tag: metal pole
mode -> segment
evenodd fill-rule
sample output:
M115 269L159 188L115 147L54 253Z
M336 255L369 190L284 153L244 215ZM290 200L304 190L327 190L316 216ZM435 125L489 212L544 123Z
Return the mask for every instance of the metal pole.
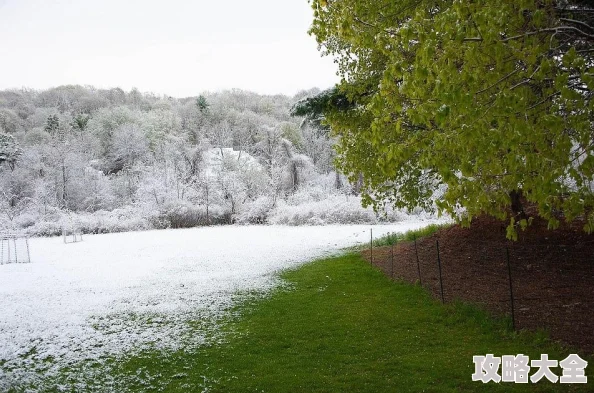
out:
M394 237L394 240L391 245L391 278L395 277L394 276L394 246L396 241L396 237Z
M442 277L442 273L440 256L439 247L439 242L440 241L436 240L437 252L437 256L439 272L439 278L441 295L442 305L444 302L444 295Z
M515 330L515 318L514 303L513 288L512 281L511 268L509 252L509 248L507 246L506 249L506 254L508 273L509 281L510 297L511 311L512 325L512 329Z
M18 263L18 257L17 250L16 237L13 237L14 252L15 256L15 263Z
M31 261L29 247L28 242L28 238L25 238L27 254L27 262L30 263Z
M373 236L372 227L370 230L370 246L371 260L370 262L372 266L373 264Z
M422 287L422 279L421 275L419 259L417 245L416 239L416 235L413 235L414 241L414 245L415 249L416 259L418 271L419 281L419 283Z

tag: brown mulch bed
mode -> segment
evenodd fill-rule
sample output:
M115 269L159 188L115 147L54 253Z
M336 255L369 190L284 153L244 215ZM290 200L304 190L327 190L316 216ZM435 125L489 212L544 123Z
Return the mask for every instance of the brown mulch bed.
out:
M437 242L439 242L444 300L448 302L457 299L480 304L494 313L511 315L510 287L507 260L507 249L509 254L514 300L514 315L516 329L546 329L552 338L565 342L581 350L585 355L594 354L594 235L585 234L580 228L567 226L553 231L547 230L545 222L536 219L526 232L521 232L517 242L507 241L505 235L506 224L487 217L482 217L473 221L470 228L453 227L441 230L432 236L417 240L416 250L413 242L399 243L394 247L392 263L391 246L373 249L373 264L389 275L411 282L419 282L419 266L421 271L420 281L436 298L441 298L437 257ZM371 253L367 249L362 255L369 261Z

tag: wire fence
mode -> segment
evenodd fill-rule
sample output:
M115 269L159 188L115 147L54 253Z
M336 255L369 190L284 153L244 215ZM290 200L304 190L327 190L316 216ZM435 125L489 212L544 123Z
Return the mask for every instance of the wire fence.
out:
M553 338L558 338L594 353L594 242L583 242L574 244L486 241L434 236L384 247L374 247L373 252L369 250L363 251L364 257L390 277L420 284L444 303L459 300L478 303L495 313L509 315L514 329L547 329Z

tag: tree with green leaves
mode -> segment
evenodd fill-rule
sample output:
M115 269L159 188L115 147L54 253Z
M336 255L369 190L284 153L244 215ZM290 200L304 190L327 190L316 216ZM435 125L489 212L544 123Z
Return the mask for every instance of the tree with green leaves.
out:
M203 113L207 112L210 105L207 100L203 95L199 95L199 96L196 100L196 105L201 113Z
M86 129L90 116L86 114L81 113L74 115L70 124L73 129L77 131L82 135Z
M44 125L44 130L51 135L54 136L58 134L60 127L60 122L59 117L55 114L48 116L45 126Z
M585 219L585 231L594 230L594 26L594 9L588 1L540 0L465 1L413 0L313 0L314 20L311 29L324 53L335 57L342 79L339 85L316 102L310 101L313 109L322 109L324 121L339 138L338 150L340 167L353 179L363 173L365 202L376 205L388 202L398 207L429 206L435 203L440 212L449 213L467 225L474 216L485 213L509 221L508 237L516 237L516 227L528 225L524 209L526 203L533 205L553 229L563 220Z

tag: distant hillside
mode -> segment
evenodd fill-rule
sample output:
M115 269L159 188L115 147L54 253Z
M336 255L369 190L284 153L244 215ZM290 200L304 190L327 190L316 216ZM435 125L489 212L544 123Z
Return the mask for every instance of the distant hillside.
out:
M68 85L43 91L27 90L0 91L0 230L24 230L38 234L57 234L65 226L80 226L84 231L95 232L239 222L268 222L273 209L278 221L289 223L309 223L375 221L379 219L371 210L361 208L356 187L351 187L344 175L336 172L333 164L335 140L325 132L289 115L292 103L318 91L305 91L293 97L263 95L237 90L180 99L139 92ZM330 219L321 208L310 205L338 195L351 197L347 211ZM309 203L308 212L294 213L295 206ZM290 216L278 211L283 205L292 208Z

